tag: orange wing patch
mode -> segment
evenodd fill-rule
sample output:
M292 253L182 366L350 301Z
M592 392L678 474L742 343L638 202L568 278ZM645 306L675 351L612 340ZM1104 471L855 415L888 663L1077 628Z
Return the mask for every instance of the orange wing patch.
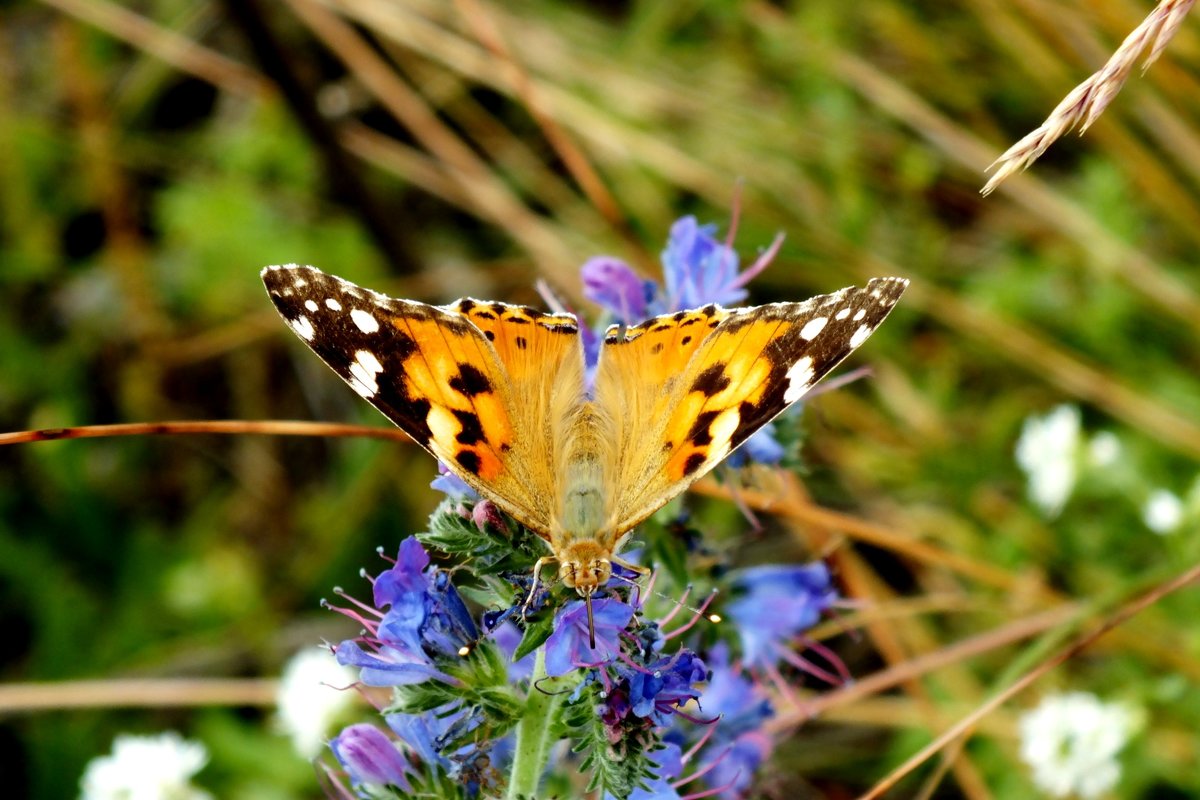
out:
M645 380L661 385L667 383L691 357L705 339L731 312L719 306L709 305L702 308L653 318L631 327L610 325L605 332L604 343L607 352L612 352L612 359L636 364Z
M506 368L510 379L514 382L525 381L559 364L571 350L579 330L575 316L563 314L546 314L529 307L511 305L499 302L487 302L464 298L446 308L450 311L461 314L480 330Z
M414 344L409 355L399 363L405 379L405 394L432 400L426 414L425 423L430 435L429 445L441 459L485 481L494 481L503 469L503 455L512 448L514 433L505 403L497 387L505 380L495 358L480 345L478 332L462 320L449 315L443 317L432 310L426 317L411 314L393 316L387 321L404 337L411 339Z
M736 432L743 428L742 415L759 404L774 383L771 377L790 366L774 360L767 346L786 334L792 325L791 321L769 318L751 318L735 321L717 329L705 343L702 369L688 371L685 386L680 387L680 400L663 432L663 448L671 454L666 465L667 477L673 481L683 480L710 462L717 463L742 441L735 441Z

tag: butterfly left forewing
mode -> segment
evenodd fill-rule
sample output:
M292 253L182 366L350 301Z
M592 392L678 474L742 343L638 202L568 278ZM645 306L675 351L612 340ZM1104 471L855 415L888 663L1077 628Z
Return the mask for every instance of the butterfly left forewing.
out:
M801 303L781 303L745 309L714 309L706 336L676 351L655 347L665 339L683 342L682 329L670 329L689 317L664 316L643 324L644 332L633 336L614 331L604 341L594 389L597 405L612 417L619 447L612 535L620 536L711 469L761 427L793 403L870 336L895 305L907 284L905 279L879 277L863 288L851 287ZM646 335L657 330L658 341Z
M551 520L544 498L557 492L555 473L549 466L553 451L552 433L546 422L547 404L538 398L581 393L583 368L581 346L573 318L539 313L517 307L464 300L446 308L387 297L310 267L291 266L264 269L263 278L272 301L294 332L351 387L485 497L548 539Z

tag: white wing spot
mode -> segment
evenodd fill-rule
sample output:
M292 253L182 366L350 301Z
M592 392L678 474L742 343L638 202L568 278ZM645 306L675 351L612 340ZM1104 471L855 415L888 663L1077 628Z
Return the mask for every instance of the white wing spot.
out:
M375 355L369 351L364 350L360 350L355 353L356 362L371 373L378 374L383 372L383 367Z
M813 360L809 355L797 361L787 372L789 383L783 397L785 403L790 404L796 401L807 392L811 385L814 377Z
M296 334L306 341L312 341L315 335L315 330L311 322L308 317L302 315L288 322L289 326L294 330Z
M380 326L377 320L370 314L360 309L353 309L350 313L351 318L355 325L364 333L374 333L378 331Z
M817 317L807 322L802 328L799 333L800 337L807 341L811 341L825 328L828 323L828 317Z
M804 396L804 392L809 391L814 375L812 371L812 356L806 355L790 367L787 372L787 389L784 393L784 402L789 405L797 401Z
M849 342L850 349L858 348L871 334L873 330L871 326L863 324L859 327L852 336Z
M849 307L846 307L837 312L834 318L839 321L844 320L850 316L851 310Z
M305 300L305 308L311 312L315 312L318 311L318 306L316 302L311 299Z
M866 313L865 310L860 308L854 315L853 320L858 322L864 318Z
M329 298L325 300L326 307L333 311L342 311L342 304L335 299Z
M355 355L355 360L349 364L350 380L350 385L361 395L366 398L374 396L378 391L378 384L375 376L383 371L382 366L375 355L365 350L358 350Z
M293 283L293 286L298 289L303 287L307 285L307 281L297 276Z

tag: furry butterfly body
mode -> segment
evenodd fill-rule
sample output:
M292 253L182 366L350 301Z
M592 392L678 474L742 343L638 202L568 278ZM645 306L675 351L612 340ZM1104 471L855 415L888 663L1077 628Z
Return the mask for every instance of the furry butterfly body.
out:
M622 544L635 526L711 469L761 427L793 403L870 336L895 305L908 283L904 278L881 278L802 302L729 309L714 305L653 318L632 327L612 326L606 331L592 387L587 385L583 346L576 317L501 303L464 299L443 307L390 298L309 267L290 265L267 268L261 273L272 302L295 333L350 386L478 492L546 540L551 551L534 570L557 560L560 580L587 598L608 580Z

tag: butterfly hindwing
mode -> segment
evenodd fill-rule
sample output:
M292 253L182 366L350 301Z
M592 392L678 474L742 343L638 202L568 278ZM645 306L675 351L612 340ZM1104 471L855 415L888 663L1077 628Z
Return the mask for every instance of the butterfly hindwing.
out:
M711 309L710 324L702 340L685 345L682 323L692 317L662 316L624 332L612 329L604 342L596 380L596 403L614 418L618 443L614 531L618 535L631 528L715 466L758 429L804 395L818 381L871 335L895 305L907 284L906 279L873 279L865 288L851 287L801 303L780 303L744 309ZM668 340L680 344L674 353L656 346Z
M571 316L542 314L527 308L464 299L446 308L386 297L310 267L290 266L264 269L263 278L273 303L295 333L357 392L480 493L542 535L549 536L549 513L544 499L555 493L551 415L551 397L582 395L583 356L575 320Z

